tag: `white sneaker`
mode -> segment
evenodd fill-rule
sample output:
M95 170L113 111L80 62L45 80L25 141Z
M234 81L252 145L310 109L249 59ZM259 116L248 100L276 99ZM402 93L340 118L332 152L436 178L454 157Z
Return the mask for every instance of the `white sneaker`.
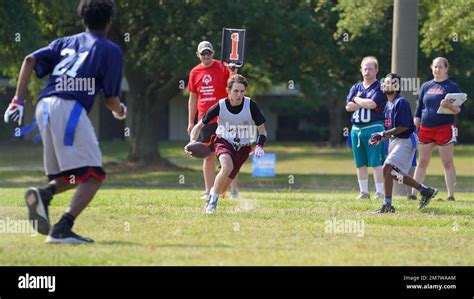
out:
M238 198L239 200L239 194L236 190L235 192L231 192L231 199L237 200Z
M370 197L369 193L364 192L360 192L360 194L355 198L358 199L370 199Z
M205 200L208 198L209 194L209 192L204 192L201 196L200 194L200 199Z
M206 208L206 214L212 214L216 212L217 201L213 201L209 203Z
M379 200L383 200L384 198L384 194L382 193L377 192L375 196L375 199Z
M61 232L56 232L53 230L46 240L46 243L53 244L90 244L95 242L92 239L84 237L81 236L76 234L69 229L70 230L65 230Z

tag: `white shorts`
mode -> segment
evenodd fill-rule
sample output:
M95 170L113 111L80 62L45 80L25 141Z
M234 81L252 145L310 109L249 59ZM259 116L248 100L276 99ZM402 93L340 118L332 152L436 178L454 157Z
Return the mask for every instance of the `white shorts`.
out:
M45 173L49 176L56 176L71 170L88 167L102 169L102 156L94 129L88 117L86 110L82 108L80 114L74 133L74 137L72 145L65 145L65 135L70 115L77 101L71 100L65 100L55 96L44 98L37 104L36 111L36 119L40 131L43 144L43 153ZM44 123L45 115L44 107L47 111L46 123Z
M409 138L395 138L390 141L390 150L388 155L385 161L385 164L389 164L396 167L401 171L403 175L408 175L409 171L412 166L412 162L416 151L416 147L413 144L412 140Z

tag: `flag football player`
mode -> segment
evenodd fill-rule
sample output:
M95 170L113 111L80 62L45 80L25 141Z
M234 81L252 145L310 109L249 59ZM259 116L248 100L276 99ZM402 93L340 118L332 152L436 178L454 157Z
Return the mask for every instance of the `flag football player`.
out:
M94 197L106 175L102 166L102 158L97 138L88 115L92 108L95 96L102 89L104 93L106 105L117 119L124 119L126 115L126 106L119 101L122 76L123 54L121 49L105 37L111 26L114 6L113 0L81 0L76 10L87 30L75 35L63 37L53 41L46 47L37 50L25 58L21 68L15 96L5 113L5 122L14 121L21 125L28 79L33 71L41 78L50 75L46 85L40 95L35 114L42 140L44 166L49 182L44 188L29 188L24 195L29 212L29 219L37 223L36 228L40 234L48 235L46 243L92 243L93 240L75 234L72 229L75 220ZM48 208L53 196L72 188L76 189L69 206L56 224L50 227ZM79 84L72 84L76 80L83 82L93 82L91 89Z
M190 142L196 141L203 127L209 123L218 116L216 135L213 143L221 168L215 179L206 203L206 213L210 214L215 212L219 196L229 185L238 173L242 165L247 159L252 151L251 144L256 141L255 154L258 159L264 156L264 152L263 148L265 143L267 134L264 123L265 119L263 114L255 102L245 96L248 85L246 78L241 75L236 75L229 78L227 85L227 90L229 97L220 100L209 109L204 116L193 128L190 135Z
M382 85L383 91L387 96L388 100L387 104L384 109L385 119L385 131L372 134L370 141L370 146L375 146L381 141L390 139L389 153L383 166L384 184L385 194L383 203L380 209L373 212L376 213L394 213L395 209L392 204L392 189L394 180L412 187L420 191L422 198L419 204L419 208L422 208L428 204L431 198L437 194L437 189L425 186L417 182L408 175L416 150L418 140L415 131L415 127L409 102L399 94L400 90L400 78L397 74L391 73L385 77Z
M189 92L188 109L188 134L190 135L191 131L194 126L194 120L197 112L198 116L198 120L202 119L207 110L220 99L227 97L226 86L228 78L236 73L235 63L230 63L225 67L217 60L213 59L215 52L212 44L208 41L203 41L198 45L196 55L201 62L192 69L189 76L188 85ZM200 135L198 141L208 144L212 153L203 160L203 171L205 187L205 192L201 198L207 199L215 177L215 155L211 140L214 135L217 128L217 119L212 119L202 130ZM236 177L232 183L231 194L231 198L238 198L237 179Z

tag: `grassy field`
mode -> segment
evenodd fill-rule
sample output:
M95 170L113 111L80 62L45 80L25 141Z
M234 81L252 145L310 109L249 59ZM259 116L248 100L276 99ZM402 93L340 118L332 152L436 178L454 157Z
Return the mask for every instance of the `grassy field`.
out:
M199 195L202 191L199 160L184 157L181 152L182 144L168 143L163 145L162 154L177 164L187 168L180 172L166 173L151 168L126 169L113 166L113 162L126 158L126 145L121 143L105 143L102 147L105 159L110 163L109 179L90 206L76 222L75 232L95 239L96 245L58 246L44 244L45 237L3 231L0 240L0 265L474 265L474 200L471 192L458 192L456 202L434 200L422 211L416 209L417 203L400 197L393 199L398 212L390 215L373 215L368 212L379 207L380 202L375 200L354 200L355 172L350 152L344 149L318 148L310 144L279 144L266 150L277 153L277 178L254 180L250 175L250 162L245 166L241 178L241 199L233 200L226 198L219 201L217 215L205 215ZM33 184L43 184L40 147L22 144L0 147L0 230L4 221L25 220L26 214L23 199L24 189ZM472 174L474 147L457 147L458 188L474 191ZM52 220L57 221L70 199L71 192L55 196L50 211ZM431 182L443 181L439 158L435 156L429 172ZM293 175L295 184L288 184L288 175ZM185 183L179 184L180 175L184 175Z
M345 148L338 148L318 147L309 143L277 143L266 147L266 151L276 153L277 157L276 168L276 178L252 178L251 173L251 162L247 161L242 168L239 177L240 184L245 187L256 188L263 187L268 189L277 188L287 188L327 190L344 190L349 191L358 190L354 164L351 151ZM203 182L202 177L199 173L203 164L201 160L188 157L183 154L184 143L161 143L161 154L172 162L184 168L177 172L167 172L151 167L140 168L116 167L114 162L126 160L128 150L128 144L121 142L109 142L101 144L108 175L107 185L119 187L150 187L202 188ZM44 172L42 166L42 157L41 146L26 142L13 145L0 145L0 187L24 187L30 185L41 184L45 182ZM456 146L455 163L457 171L457 187L459 191L474 192L474 146ZM438 152L435 150L425 183L435 186L442 191L445 190L444 183L444 174ZM184 184L180 184L181 179L184 178Z

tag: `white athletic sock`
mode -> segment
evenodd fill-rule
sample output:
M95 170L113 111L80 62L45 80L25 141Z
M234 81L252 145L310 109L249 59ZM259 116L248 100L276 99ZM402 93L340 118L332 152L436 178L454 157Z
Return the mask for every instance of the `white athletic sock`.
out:
M360 189L360 192L368 193L368 180L358 180Z
M377 183L375 184L376 190L376 192L379 193L384 194L384 183Z
M214 193L214 188L211 188L210 192L211 198L211 202L217 202L218 198L219 198L219 194L215 192Z

